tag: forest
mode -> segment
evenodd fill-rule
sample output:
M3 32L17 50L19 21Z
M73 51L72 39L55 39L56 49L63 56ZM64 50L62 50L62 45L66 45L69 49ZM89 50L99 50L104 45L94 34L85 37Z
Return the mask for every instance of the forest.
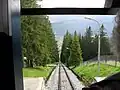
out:
M26 67L42 66L46 66L47 64L51 64L59 61L60 59L61 61L61 62L67 65L68 66L74 66L74 67L78 66L83 63L83 62L91 59L97 56L98 54L98 33L93 33L91 26L87 27L86 27L84 35L82 35L79 33L75 31L73 34L69 33L69 30L66 30L66 34L64 35L62 47L60 55L60 57L59 58L59 54L57 42L55 38L55 35L52 29L51 22L50 24L49 17L46 15L36 15L32 16L22 16L21 19L21 25L22 31L21 29L22 41L22 47L23 61ZM103 24L102 24L100 28L101 50L101 55L112 55L113 53L112 49L111 48L111 39L107 34L105 31L105 28ZM23 9L24 8L34 8L41 7L36 4L36 0L23 0L21 1ZM27 58L24 58L25 57Z
M55 36L52 29L51 24L49 20L49 17L46 15L41 15L35 16L36 15L32 16L22 16L21 19L21 27L22 31L21 29L22 41L22 50L23 56L24 62L26 66L26 67L43 66L44 66L49 63L57 62L59 59L58 51L57 42L55 39ZM22 0L21 3L22 3L22 7L25 8L34 8L39 7L36 4L36 0ZM25 57L27 58L24 59L24 57Z

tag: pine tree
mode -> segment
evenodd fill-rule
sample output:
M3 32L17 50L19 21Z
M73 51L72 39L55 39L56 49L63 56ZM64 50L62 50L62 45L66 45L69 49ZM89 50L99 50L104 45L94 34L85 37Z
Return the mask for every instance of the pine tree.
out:
M101 55L111 54L110 53L110 48L109 39L107 33L104 31L105 29L104 25L102 24L100 29L101 35L100 33L101 41Z
M26 59L25 61L28 67L33 67L34 63L36 65L40 65L44 66L48 63L54 62L58 60L58 54L57 45L56 43L54 34L52 30L51 24L49 20L49 17L46 15L37 15L39 16L33 15L35 16L22 16L21 21L22 31L21 29L22 37L22 49L23 47L22 53L23 51L23 56L27 57L27 61ZM30 8L37 7L36 4L36 0L22 0L21 3L22 3L22 7L25 8L29 7Z
M83 56L84 60L87 60L94 57L95 54L94 43L93 41L94 37L92 37L93 35L90 25L87 29L86 27L86 31L85 34L82 39L82 46Z
M71 38L72 40L71 34L67 31L64 37L63 42L61 53L61 62L67 64L68 67L68 61L70 54L70 50Z
M81 33L79 33L79 42L82 50L82 46L83 42L82 43L83 35L82 37Z
M98 54L98 34L93 35L91 27L89 26L86 30L85 35L81 37L83 38L81 38L82 40L80 44L82 45L83 57L84 60L88 60L93 58L97 56ZM101 55L111 54L109 53L111 53L110 50L109 40L106 32L104 32L104 28L105 30L104 25L101 25L100 32L101 39L100 37L101 41Z
M75 30L74 35L72 39L72 42L70 46L70 55L69 59L68 63L69 61L69 66L74 66L75 67L81 64L83 60L82 56L82 52L79 42L79 38L76 31Z

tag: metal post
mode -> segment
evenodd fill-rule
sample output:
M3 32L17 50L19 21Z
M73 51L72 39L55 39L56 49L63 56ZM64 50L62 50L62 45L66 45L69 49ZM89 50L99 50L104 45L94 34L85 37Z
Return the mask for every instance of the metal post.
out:
M1 89L3 88L5 90L23 90L23 78L22 69L23 65L22 58L21 48L20 37L20 0L0 0L0 53L1 63L0 67L1 71Z
M99 33L98 42L98 73L100 73L100 31L99 29Z
M98 40L98 73L100 73L100 47L101 49L100 40L100 27L101 29L100 24L97 20L91 18L85 17L85 19L91 20L96 22L97 23L99 27Z

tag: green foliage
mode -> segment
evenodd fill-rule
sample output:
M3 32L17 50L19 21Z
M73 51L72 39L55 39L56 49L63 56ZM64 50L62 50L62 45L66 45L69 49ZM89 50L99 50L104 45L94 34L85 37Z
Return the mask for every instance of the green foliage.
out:
M52 30L51 24L49 20L49 17L46 15L37 15L39 16L33 15L35 16L22 16L21 19L21 23L22 31L21 29L22 37L22 48L23 56L27 57L27 60L25 60L27 67L33 67L33 65L40 65L44 66L48 63L54 62L58 60L58 53L57 42L55 40L55 36ZM37 1L36 0L32 0L28 1L29 0L26 0L22 1L23 8L24 7L32 7L36 6L33 4ZM24 3L28 3L29 1L29 5L28 6Z
M98 76L98 68L98 64L87 64L89 65L79 66L73 69L75 73L79 75L81 78L85 78L83 80L84 83L85 81L85 84L90 84L94 81L94 77ZM120 72L120 68L118 67L111 66L103 64L100 64L100 75L99 76L101 77L105 77L109 76L118 72Z
M36 68L23 68L23 76L26 77L47 77L51 71L53 67L38 67Z
M37 7L36 2L38 0L21 0L22 9L23 8L36 8Z
M88 60L93 58L97 56L98 50L98 34L95 34L93 35L91 27L89 26L86 30L85 34L84 35L84 36L79 35L79 41L81 46L82 52L83 50L83 55L82 55L84 60ZM110 49L109 39L106 32L104 31L105 29L104 25L102 24L100 29L100 33L101 39L100 37L101 42L100 46L101 45L100 51L101 49L101 55L106 55L107 53L107 55L111 54Z
M64 37L63 42L61 54L61 59L62 63L64 63L68 65L66 66L71 66L72 65L73 66L74 64L75 67L79 65L80 65L80 62L81 64L83 60L82 56L82 52L79 42L79 38L76 31L75 31L73 36L67 31Z
M82 56L82 52L79 42L79 38L76 31L75 30L74 35L72 39L72 42L70 46L70 57L68 63L69 61L69 66L76 66L80 65L80 62L81 64L83 60Z
M101 55L110 54L111 52L110 53L110 48L109 39L106 32L104 31L105 29L104 25L102 23L101 27L100 31L101 29Z
M82 40L80 41L80 43L82 47L82 51L83 51L83 58L84 58L84 60L86 60L92 58L96 56L97 49L95 49L95 47L98 48L96 47L97 46L96 43L94 42L94 37L92 37L93 36L93 34L90 26L88 28L86 28L86 32L85 32L85 35L82 37ZM79 37L81 37L80 35ZM95 45L96 45L96 46Z
M71 34L67 31L65 36L64 36L62 48L61 53L61 61L64 63L68 64L68 60L70 55L70 46L72 38Z

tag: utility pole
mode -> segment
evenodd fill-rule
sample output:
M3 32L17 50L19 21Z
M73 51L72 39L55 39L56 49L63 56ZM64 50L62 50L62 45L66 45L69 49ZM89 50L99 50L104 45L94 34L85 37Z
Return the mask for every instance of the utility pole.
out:
M85 19L91 20L97 23L99 27L98 36L98 72L100 75L100 49L101 47L100 44L101 46L100 42L101 44L100 39L100 31L101 27L100 23L96 20L91 18L85 17Z

